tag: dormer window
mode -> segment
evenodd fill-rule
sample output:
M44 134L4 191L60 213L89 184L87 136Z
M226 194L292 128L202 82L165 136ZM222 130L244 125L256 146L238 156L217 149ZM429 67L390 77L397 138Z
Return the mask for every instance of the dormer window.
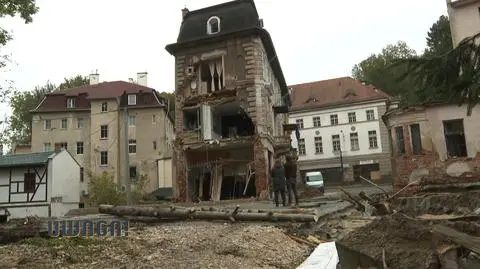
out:
M136 95L134 94L129 94L128 97L128 105L136 105Z
M211 17L207 22L207 33L210 34L215 34L219 32L220 30L220 20L218 17L214 16L215 17Z
M75 108L75 99L74 97L71 97L67 98L67 108Z

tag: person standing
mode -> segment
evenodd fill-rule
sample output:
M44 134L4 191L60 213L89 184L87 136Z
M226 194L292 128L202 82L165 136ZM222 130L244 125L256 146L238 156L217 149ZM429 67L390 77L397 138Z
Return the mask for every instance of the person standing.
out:
M297 207L298 203L298 196L296 186L297 165L295 161L292 157L289 156L285 165L286 182L288 201L288 205L292 204L292 191L295 199L295 204Z
M272 185L274 193L274 200L277 208L279 205L279 194L281 195L282 201L283 206L286 206L285 187L286 182L285 181L285 169L282 163L281 162L280 158L276 158L275 164L271 172L272 181Z

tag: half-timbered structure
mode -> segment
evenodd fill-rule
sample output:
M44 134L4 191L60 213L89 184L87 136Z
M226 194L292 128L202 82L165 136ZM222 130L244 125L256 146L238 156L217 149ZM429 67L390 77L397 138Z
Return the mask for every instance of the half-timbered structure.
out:
M0 156L0 208L8 209L12 218L22 218L26 216L52 217L65 215L70 209L78 208L80 201L80 166L70 154L67 150L63 150L57 153L53 152L44 152L17 154Z

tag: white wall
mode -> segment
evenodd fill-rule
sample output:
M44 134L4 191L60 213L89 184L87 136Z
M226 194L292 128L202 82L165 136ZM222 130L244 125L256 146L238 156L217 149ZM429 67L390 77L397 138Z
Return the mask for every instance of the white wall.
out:
M79 207L80 199L80 167L71 155L66 151L61 151L53 157L49 165L51 168L52 173L50 179L51 189L50 198L61 197L61 202L52 202L52 216L62 216L70 210L70 209Z
M380 153L382 152L382 146L380 134L381 115L378 114L378 107L386 104L381 102L329 109L320 109L316 111L302 112L291 112L289 116L289 123L295 124L297 119L303 119L304 124L304 128L300 130L300 138L305 138L306 155L299 155L299 160L312 160L334 158L338 158L339 154L333 152L332 139L332 135L340 135L342 150L344 156L355 156ZM368 131L376 130L378 148L370 149L369 146ZM358 132L359 150L355 151L351 151L350 138L350 133ZM321 136L323 144L323 154L315 154L314 137ZM374 110L375 117L375 121L367 121L366 110ZM356 123L348 123L348 112L356 112ZM332 126L330 123L330 115L338 114L338 125ZM314 127L313 122L313 117L321 117L321 127ZM294 132L292 132L292 147L298 148L298 143ZM356 128L352 132L352 127Z
M161 159L163 160L158 160L158 184L159 188L172 188L173 186L172 182L173 178L172 159Z

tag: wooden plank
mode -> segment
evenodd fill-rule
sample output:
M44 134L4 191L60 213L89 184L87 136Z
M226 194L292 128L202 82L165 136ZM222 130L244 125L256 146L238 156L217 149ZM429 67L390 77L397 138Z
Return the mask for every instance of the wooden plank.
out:
M432 232L435 233L442 235L447 239L452 241L457 244L462 246L478 254L480 254L480 237L476 237L463 233L451 228L443 226L444 225L435 225L433 228Z

